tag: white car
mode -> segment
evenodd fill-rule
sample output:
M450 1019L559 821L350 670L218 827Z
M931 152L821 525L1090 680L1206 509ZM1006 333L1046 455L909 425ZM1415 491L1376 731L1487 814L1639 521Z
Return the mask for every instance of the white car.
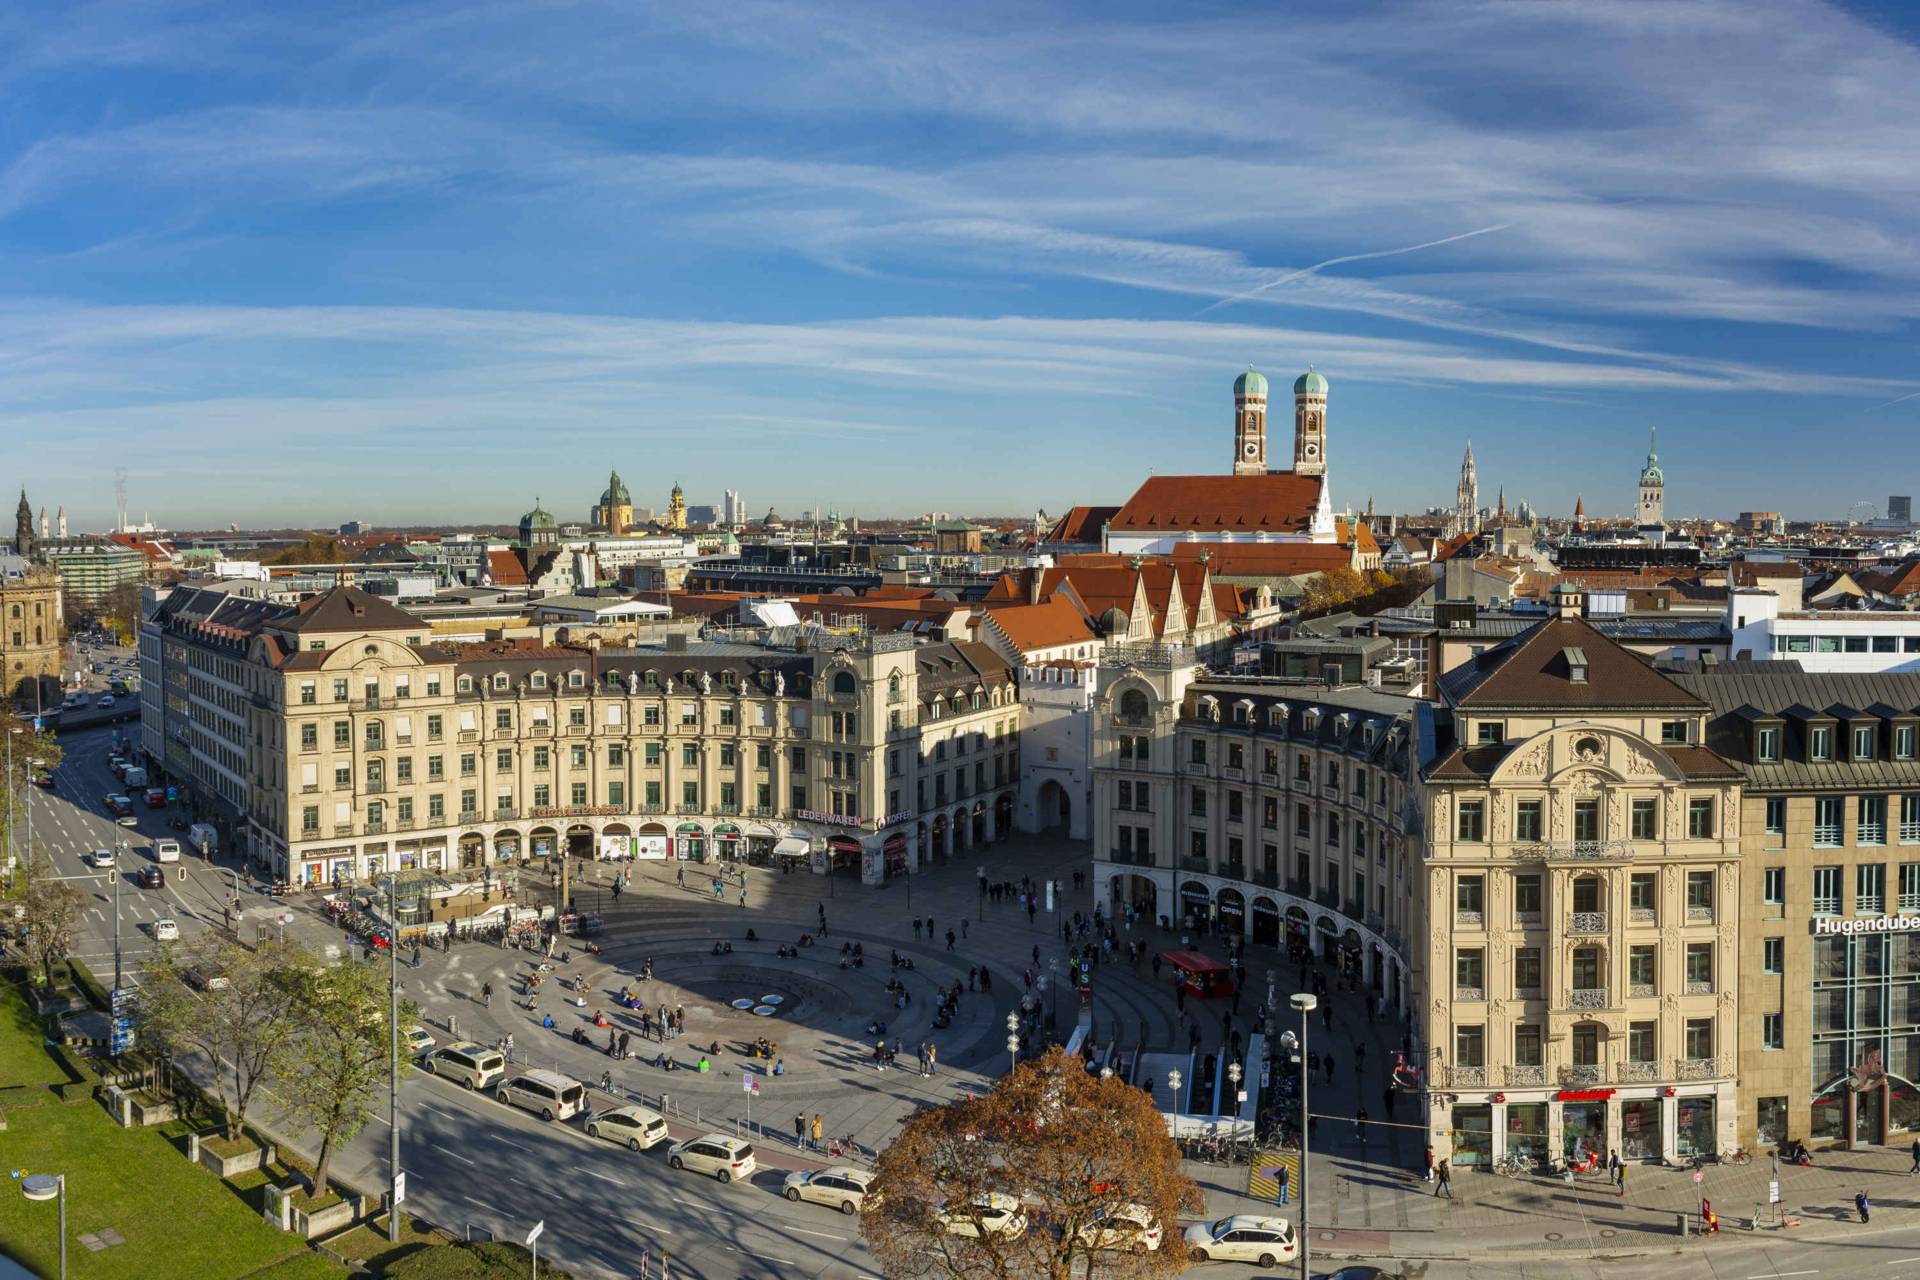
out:
M670 1137L667 1122L658 1112L640 1106L624 1106L594 1114L585 1127L589 1136L604 1139L623 1145L636 1152L649 1149Z
M403 1037L409 1057L418 1057L433 1049L437 1043L435 1037L421 1026L415 1025L405 1029Z
M109 694L100 697L96 702L96 707L101 708L113 708L116 704L116 700L113 695Z
M111 850L103 848L95 848L86 858L88 865L98 868L112 868L115 864L115 856Z
M789 1174L784 1181L784 1196L790 1201L811 1201L835 1207L844 1214L851 1215L859 1211L873 1179L873 1174L847 1167L835 1167L817 1171L797 1171Z
M1004 1193L994 1192L976 1198L970 1204L952 1208L942 1208L937 1215L949 1235L979 1238L984 1236L1019 1235L1027 1231L1028 1221L1018 1200Z
M1144 1205L1128 1204L1115 1209L1112 1214L1092 1221L1079 1228L1076 1235L1080 1243L1090 1248L1117 1251L1151 1252L1160 1248L1164 1238L1163 1229Z
M152 922L152 936L157 941L176 941L180 938L179 928L176 921L169 917L161 917Z
M1186 1230L1184 1239L1193 1261L1235 1261L1250 1262L1269 1268L1295 1256L1296 1246L1292 1224L1283 1219L1250 1215L1236 1215L1209 1222L1195 1223Z
M723 1183L750 1178L757 1167L753 1147L744 1141L718 1134L709 1134L675 1143L669 1150L668 1163L674 1169L688 1168L710 1174Z

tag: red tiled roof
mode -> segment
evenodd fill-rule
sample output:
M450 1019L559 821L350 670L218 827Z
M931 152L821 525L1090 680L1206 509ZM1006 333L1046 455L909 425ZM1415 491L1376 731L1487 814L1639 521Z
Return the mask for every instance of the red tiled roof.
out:
M1230 531L1252 533L1259 531L1298 532L1310 522L1322 489L1322 478L1288 473L1258 475L1157 476L1147 479L1109 523L1110 532Z
M1023 654L1064 645L1094 642L1097 638L1085 615L1065 595L1055 595L1038 604L1013 604L997 605L987 611L987 617L1004 633L1011 644Z
M1118 514L1121 508L1110 506L1074 506L1048 530L1043 540L1050 543L1079 544L1099 544L1103 527Z
M524 566L516 554L509 550L491 550L487 552L489 572L494 586L514 586L525 585L529 582Z
M1274 543L1262 544L1181 542L1174 545L1171 555L1176 563L1198 563L1202 556L1207 557L1207 566L1214 575L1229 577L1286 577L1323 572L1351 566L1352 552L1346 545L1299 543Z
M1350 537L1357 542L1357 550L1364 555L1380 554L1381 549L1369 526L1363 522L1353 522L1350 526L1348 521L1336 519L1335 523L1336 531L1336 541L1343 546L1349 545Z

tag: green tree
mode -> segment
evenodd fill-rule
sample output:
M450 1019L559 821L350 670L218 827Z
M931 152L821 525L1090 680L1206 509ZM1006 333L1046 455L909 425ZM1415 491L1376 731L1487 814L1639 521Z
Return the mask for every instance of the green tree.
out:
M1134 1215L1174 1236L1181 1215L1204 1207L1198 1187L1181 1172L1179 1151L1150 1095L1124 1081L1090 1074L1080 1058L1056 1048L999 1080L987 1095L920 1110L910 1117L877 1162L874 1192L865 1198L862 1231L885 1276L926 1280L1104 1277L1113 1280L1145 1280L1179 1273L1187 1261L1176 1235L1151 1252L1139 1249L1140 1235L1119 1223ZM985 1228L976 1208L992 1196L1013 1197L1023 1205L1024 1228L997 1232Z
M265 563L271 565L310 564L336 564L348 562L352 557L349 551L337 538L311 532L300 542L285 547L266 558Z
M58 738L51 731L34 732L31 717L18 716L9 708L0 707L0 773L4 773L7 745L11 743L12 775L0 789L0 823L11 823L6 829L14 831L18 840L25 837L25 806L30 802L27 788L36 774L45 774L57 769L64 755Z
M214 1065L215 1088L226 1113L226 1137L238 1138L257 1087L275 1072L289 1050L298 1024L296 1000L302 974L317 965L313 956L294 945L268 940L251 949L224 934L208 931L186 945L164 944L142 964L141 1000L137 1009L143 1040L173 1060L196 1050ZM184 974L195 968L226 975L228 986L203 993L188 984Z
M372 1117L375 1097L388 1076L390 1048L388 975L384 964L347 962L302 971L294 981L296 1034L278 1064L275 1088L294 1116L321 1133L321 1145L312 1192L316 1199L326 1196L331 1157L338 1146L352 1139ZM415 1015L411 1005L402 1004L402 1022Z
M67 881L59 878L43 856L30 852L26 860L27 874L21 923L26 931L24 949L30 963L40 969L43 986L51 987L54 963L68 958L72 953L79 914L84 905L84 896Z

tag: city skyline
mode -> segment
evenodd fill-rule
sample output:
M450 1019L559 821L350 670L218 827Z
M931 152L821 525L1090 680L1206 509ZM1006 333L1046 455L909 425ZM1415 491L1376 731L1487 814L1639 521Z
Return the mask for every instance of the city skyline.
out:
M768 5L733 14L399 10L374 19L322 4L292 21L219 18L189 7L78 6L50 19L0 18L13 117L0 144L0 420L29 493L93 529L111 519L111 463L138 468L128 501L168 525L509 522L541 495L564 518L583 517L611 460L652 507L677 478L702 502L732 487L788 514L826 499L877 516L1120 503L1147 473L1225 471L1233 375L1250 363L1283 380L1312 363L1329 377L1328 452L1335 505L1417 511L1446 504L1466 438L1481 458L1481 489L1552 512L1630 512L1648 424L1659 423L1671 518L1761 508L1827 519L1913 487L1920 463L1911 172L1894 162L1913 126L1920 57L1903 13L1826 5L1598 5L1337 13L1212 4L1165 19L1146 6L919 14L890 8ZM452 468L458 487L423 492L419 477ZM1818 466L1784 465L1818 442Z

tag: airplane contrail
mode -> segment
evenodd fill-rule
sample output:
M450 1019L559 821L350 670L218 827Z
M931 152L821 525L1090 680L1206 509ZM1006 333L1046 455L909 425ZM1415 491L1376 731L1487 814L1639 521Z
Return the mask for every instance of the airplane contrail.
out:
M1882 409L1896 405L1920 397L1920 391L1915 391L1902 396L1877 407Z
M1494 225L1406 247L1341 256L1284 274L1244 292L1220 300L1203 309L1199 314L1204 314L1246 299L1330 267L1350 262L1395 256L1448 244L1509 228L1516 223L1510 222Z

